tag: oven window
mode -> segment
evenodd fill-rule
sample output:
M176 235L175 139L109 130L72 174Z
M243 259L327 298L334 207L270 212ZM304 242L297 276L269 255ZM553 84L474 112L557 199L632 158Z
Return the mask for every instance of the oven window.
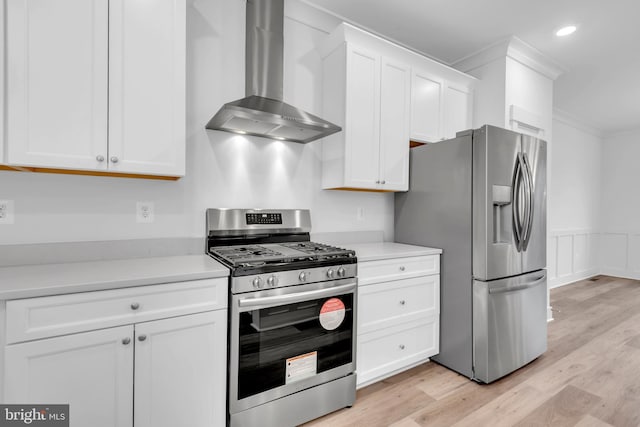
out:
M239 346L238 399L242 399L352 362L353 334L353 293L337 296L240 313Z

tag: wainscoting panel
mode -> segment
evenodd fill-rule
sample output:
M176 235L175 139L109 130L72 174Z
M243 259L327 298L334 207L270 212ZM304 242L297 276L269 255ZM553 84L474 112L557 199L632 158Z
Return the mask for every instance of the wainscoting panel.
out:
M640 232L635 231L631 232L619 231L602 232L601 239L601 253L600 260L601 270L603 274L627 278L640 279Z
M597 259L599 234L591 230L559 230L551 232L549 236L548 249L549 286L552 288L560 286L598 274L599 270ZM640 234L638 244L639 256L640 254ZM639 258L639 268L640 266L640 256Z

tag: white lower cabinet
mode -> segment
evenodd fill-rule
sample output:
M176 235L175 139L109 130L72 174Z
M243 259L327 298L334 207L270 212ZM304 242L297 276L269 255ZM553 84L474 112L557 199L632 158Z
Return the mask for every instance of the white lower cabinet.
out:
M70 404L70 427L172 427L181 425L193 427L216 427L226 425L226 279L215 279L19 300L7 301L7 329L15 331L7 335L8 343L4 348L4 403ZM39 322L39 316L47 311L55 313L57 307L67 307L65 324L84 324L97 329L22 342L14 342L30 335L19 331L28 331ZM192 292L204 298L197 307L183 299ZM52 335L61 333L60 323L53 322ZM90 307L97 317L88 323L86 314ZM113 326L113 319L120 319L121 326ZM127 317L118 311L128 310L132 315ZM100 300L104 308L112 307L112 311L100 309ZM191 305L193 312L183 312ZM181 308L176 311L170 302ZM166 318L167 315L183 314Z
M439 308L440 304L439 255L430 255L393 259L360 262L359 267L357 355L357 387L362 387L403 371L427 360L439 352Z
M105 427L126 427L132 425L133 413L133 326L119 327L40 340L5 346L5 367L4 402L19 404L70 404L70 425L78 427L86 426Z

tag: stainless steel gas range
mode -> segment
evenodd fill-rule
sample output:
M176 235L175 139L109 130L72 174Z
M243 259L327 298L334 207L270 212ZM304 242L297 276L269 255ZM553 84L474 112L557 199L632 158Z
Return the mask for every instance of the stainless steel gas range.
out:
M355 381L357 259L353 251L310 241L310 215L309 210L207 209L207 252L230 269L228 351L228 424L233 427L279 427L294 426L350 405L355 401Z

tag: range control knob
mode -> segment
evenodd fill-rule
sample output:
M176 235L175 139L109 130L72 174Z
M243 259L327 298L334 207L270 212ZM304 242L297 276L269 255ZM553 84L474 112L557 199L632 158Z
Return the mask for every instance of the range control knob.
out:
M328 269L326 273L326 276L330 279L334 278L334 274L335 274L333 269Z
M269 287L273 287L277 286L278 282L278 279L274 274L267 279L267 284Z
M262 287L263 283L262 279L259 277L255 277L252 282L253 286L255 289L259 289Z
M346 273L346 271L343 267L339 267L337 271L338 278L339 277L345 277Z
M298 277L301 282L305 282L307 280L308 276L308 274L304 272L301 272Z

